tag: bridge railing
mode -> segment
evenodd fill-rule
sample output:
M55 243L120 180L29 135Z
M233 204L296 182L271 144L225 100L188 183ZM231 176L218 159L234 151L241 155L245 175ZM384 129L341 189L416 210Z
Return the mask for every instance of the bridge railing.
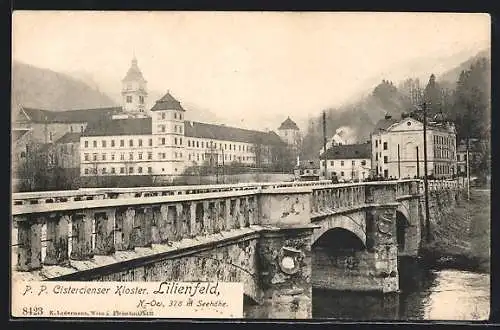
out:
M229 230L248 227L256 222L257 200L255 191L230 191L226 192L152 197L145 199L134 198L115 200L108 199L87 201L75 201L68 203L17 206L17 211L13 217L17 227L14 232L13 243L15 263L18 271L29 271L42 268L43 265L67 265L70 260L90 260L96 255L110 255L118 251L129 251L139 247L161 247L186 238L196 238Z
M76 190L58 191L29 192L23 193L14 193L12 197L12 202L13 206L61 203L67 203L92 200L115 199L142 198L179 195L234 191L257 190L278 188L285 187L291 187L322 186L332 184L328 179L321 181L310 181L276 182L250 183L189 186L147 187L117 188L85 188Z
M455 180L428 180L428 186L430 191L436 191L448 189L458 189L463 188L462 184L458 182ZM423 192L424 190L424 180L420 180L419 185L421 191Z

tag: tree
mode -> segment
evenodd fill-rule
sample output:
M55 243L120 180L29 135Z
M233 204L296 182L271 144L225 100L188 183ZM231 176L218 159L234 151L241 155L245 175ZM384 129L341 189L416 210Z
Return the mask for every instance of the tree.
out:
M423 93L424 101L426 102L429 116L437 113L442 112L442 103L443 105L442 98L443 94L441 88L437 82L436 83L436 78L434 74L431 74L429 81L425 88Z

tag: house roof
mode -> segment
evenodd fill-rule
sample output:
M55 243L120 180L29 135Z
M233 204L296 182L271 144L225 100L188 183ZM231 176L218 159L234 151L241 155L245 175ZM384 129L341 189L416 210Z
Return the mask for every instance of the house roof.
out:
M374 133L377 133L382 130L386 130L392 125L400 121L392 117L390 118L385 117L377 122L374 129Z
M371 143L364 143L362 144L339 145L335 145L328 149L327 150L326 158L329 159L371 159ZM325 155L321 155L322 159Z
M122 107L108 107L102 108L82 109L74 110L52 111L43 109L29 108L23 107L22 109L31 122L40 123L80 123L101 120L108 118L113 114L121 111Z
M137 61L137 59L135 57L132 59L131 66L127 72L126 76L124 77L123 81L130 81L145 80L141 71L138 66Z
M82 136L104 136L127 135L148 135L152 134L152 122L150 117L145 118L136 118L116 119L112 119L100 121L95 121L88 124Z
M80 138L82 134L78 132L70 132L68 133L67 133L57 140L55 143L59 144L72 143L76 143L80 141Z
M287 117L287 118L284 122L283 121L278 129L279 130L284 130L288 129L299 130L299 129L297 125L294 121L289 118L291 117Z
M166 110L174 110L185 111L181 105L179 101L172 96L168 90L167 93L160 99L156 101L156 104L152 107L151 111Z
M304 169L319 169L320 165L319 160L315 159L313 160L303 160L299 161L299 165L295 167L297 168Z
M220 125L196 122L191 122L185 121L185 136L190 137L207 138L212 139L251 143L259 143L265 145L281 145L284 143L275 132L265 132L238 128Z

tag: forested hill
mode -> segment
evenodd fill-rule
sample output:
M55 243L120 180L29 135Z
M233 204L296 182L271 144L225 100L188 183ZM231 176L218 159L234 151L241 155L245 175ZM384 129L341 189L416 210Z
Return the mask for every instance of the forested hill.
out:
M491 91L490 80L491 63L489 50L485 50L472 57L468 60L436 77L432 75L428 81L421 81L417 78L410 77L398 83L383 79L378 85L374 87L370 94L350 104L337 108L328 109L326 114L327 122L327 137L332 137L337 129L341 128L345 131L349 131L353 137L350 143L367 141L376 124L386 113L390 113L393 117L400 117L402 113L411 111L413 104L426 100L431 106L431 112L437 112L441 111L447 115L449 119L456 121L459 136L471 135L478 136L488 134ZM305 135L301 154L304 159L317 158L323 142L322 132L321 113L309 122Z
M18 62L14 62L12 68L12 107L21 104L25 106L55 110L90 108L113 106L117 104L108 95L87 84L68 75Z

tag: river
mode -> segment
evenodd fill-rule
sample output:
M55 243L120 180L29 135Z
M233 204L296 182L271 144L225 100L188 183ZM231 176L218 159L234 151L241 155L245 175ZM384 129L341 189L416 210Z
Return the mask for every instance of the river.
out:
M490 274L449 269L439 270L428 270L422 269L417 265L410 265L399 269L407 269L401 274L400 286L401 292L397 294L383 294L354 292L341 292L326 290L313 289L313 318L351 320L485 320L489 318L490 298Z

